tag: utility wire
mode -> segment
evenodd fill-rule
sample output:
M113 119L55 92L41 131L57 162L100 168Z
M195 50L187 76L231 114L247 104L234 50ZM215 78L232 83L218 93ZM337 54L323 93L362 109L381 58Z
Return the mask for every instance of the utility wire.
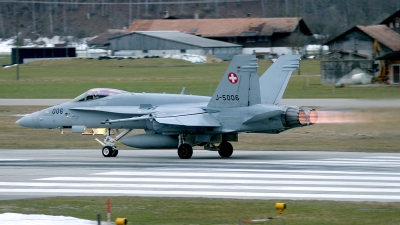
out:
M212 1L208 0L197 0L179 1L175 1L153 2L85 2L63 1L55 1L43 0L45 1L35 0L30 1L28 0L0 0L0 3L27 3L48 4L64 4L85 5L94 5L92 4L99 5L97 4L106 5L153 5L174 4L188 4L205 3L209 3ZM240 2L258 2L262 0L224 0L220 2L222 3L233 2L239 3ZM215 1L218 3L218 0Z

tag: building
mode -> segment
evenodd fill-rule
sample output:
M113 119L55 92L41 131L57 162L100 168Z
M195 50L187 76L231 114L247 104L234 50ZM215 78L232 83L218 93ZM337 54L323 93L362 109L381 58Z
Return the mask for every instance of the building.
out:
M357 25L324 44L329 46L330 52L329 56L330 60L321 62L321 83L335 83L350 72L357 68L369 73L375 77L379 76L379 72L381 67L380 61L375 61L377 57L392 53L396 51L400 50L400 35L385 25L365 26ZM373 44L377 41L379 43L379 47ZM381 51L377 51L378 48Z
M362 58L367 59L372 59L372 53L374 46L374 41L376 40L380 43L381 53L383 55L390 53L394 51L400 50L400 35L384 25L367 26L363 26L357 25L338 36L332 39L323 45L328 45L331 52L335 52L342 53L334 59L341 59L345 60L350 59L358 59Z
M18 48L12 48L12 64L20 64L41 59L45 59L66 58L72 58L76 57L76 51L75 47L20 47Z
M90 48L94 48L99 49L109 50L110 46L110 42L109 39L112 38L122 35L126 34L128 30L110 29L105 32L101 34L98 35L89 41L87 43Z
M393 14L384 20L379 24L384 25L385 25L391 29L398 33L400 33L400 9Z
M399 84L400 82L400 51L396 51L385 55L381 57L377 58L377 60L385 60L387 65L388 69L389 82L392 84Z
M241 45L245 48L260 48L283 47L301 47L308 43L312 33L301 17L294 17L292 18L236 18L214 19L177 19L171 20L167 19L149 20L134 20L128 29L129 32L138 31L176 30L181 32L215 40L233 43Z
M169 55L182 54L187 54L202 55L211 54L223 60L231 60L233 56L242 52L242 47L241 45L208 39L188 34L182 33L178 31L136 31L116 37L110 39L110 48L112 56L113 55L137 57L152 56L159 56L161 57Z

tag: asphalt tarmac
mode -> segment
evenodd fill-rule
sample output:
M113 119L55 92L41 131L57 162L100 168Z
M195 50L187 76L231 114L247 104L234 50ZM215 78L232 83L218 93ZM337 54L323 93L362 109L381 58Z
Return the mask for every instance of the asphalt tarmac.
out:
M211 152L203 150L195 150L192 159L186 160L179 159L175 150L121 150L116 158L104 158L99 150L20 150L2 149L0 153L0 200L58 196L144 196L195 197L247 199L283 199L316 200L371 201L400 201L400 153L315 152L299 151L242 151L236 150L231 158L220 158L217 152Z

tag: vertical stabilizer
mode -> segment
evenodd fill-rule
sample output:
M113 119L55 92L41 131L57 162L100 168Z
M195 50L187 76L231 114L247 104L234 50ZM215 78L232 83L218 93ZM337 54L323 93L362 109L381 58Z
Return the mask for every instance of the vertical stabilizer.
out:
M236 55L232 60L229 66L221 80L208 105L208 107L222 108L251 106L252 105L261 103L260 93L259 78L257 68L258 68L256 56L252 55Z
M261 103L266 104L279 104L280 101L286 88L291 75L293 71L297 69L299 66L300 55L283 55L278 58L268 69L260 78Z

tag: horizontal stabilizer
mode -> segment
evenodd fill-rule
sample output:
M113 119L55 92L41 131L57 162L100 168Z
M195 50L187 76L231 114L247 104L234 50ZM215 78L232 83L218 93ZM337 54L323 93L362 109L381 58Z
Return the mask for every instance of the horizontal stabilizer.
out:
M266 104L279 104L280 100L281 100L291 75L293 71L299 67L300 55L283 55L278 58L259 79L260 85L261 99L261 103Z

